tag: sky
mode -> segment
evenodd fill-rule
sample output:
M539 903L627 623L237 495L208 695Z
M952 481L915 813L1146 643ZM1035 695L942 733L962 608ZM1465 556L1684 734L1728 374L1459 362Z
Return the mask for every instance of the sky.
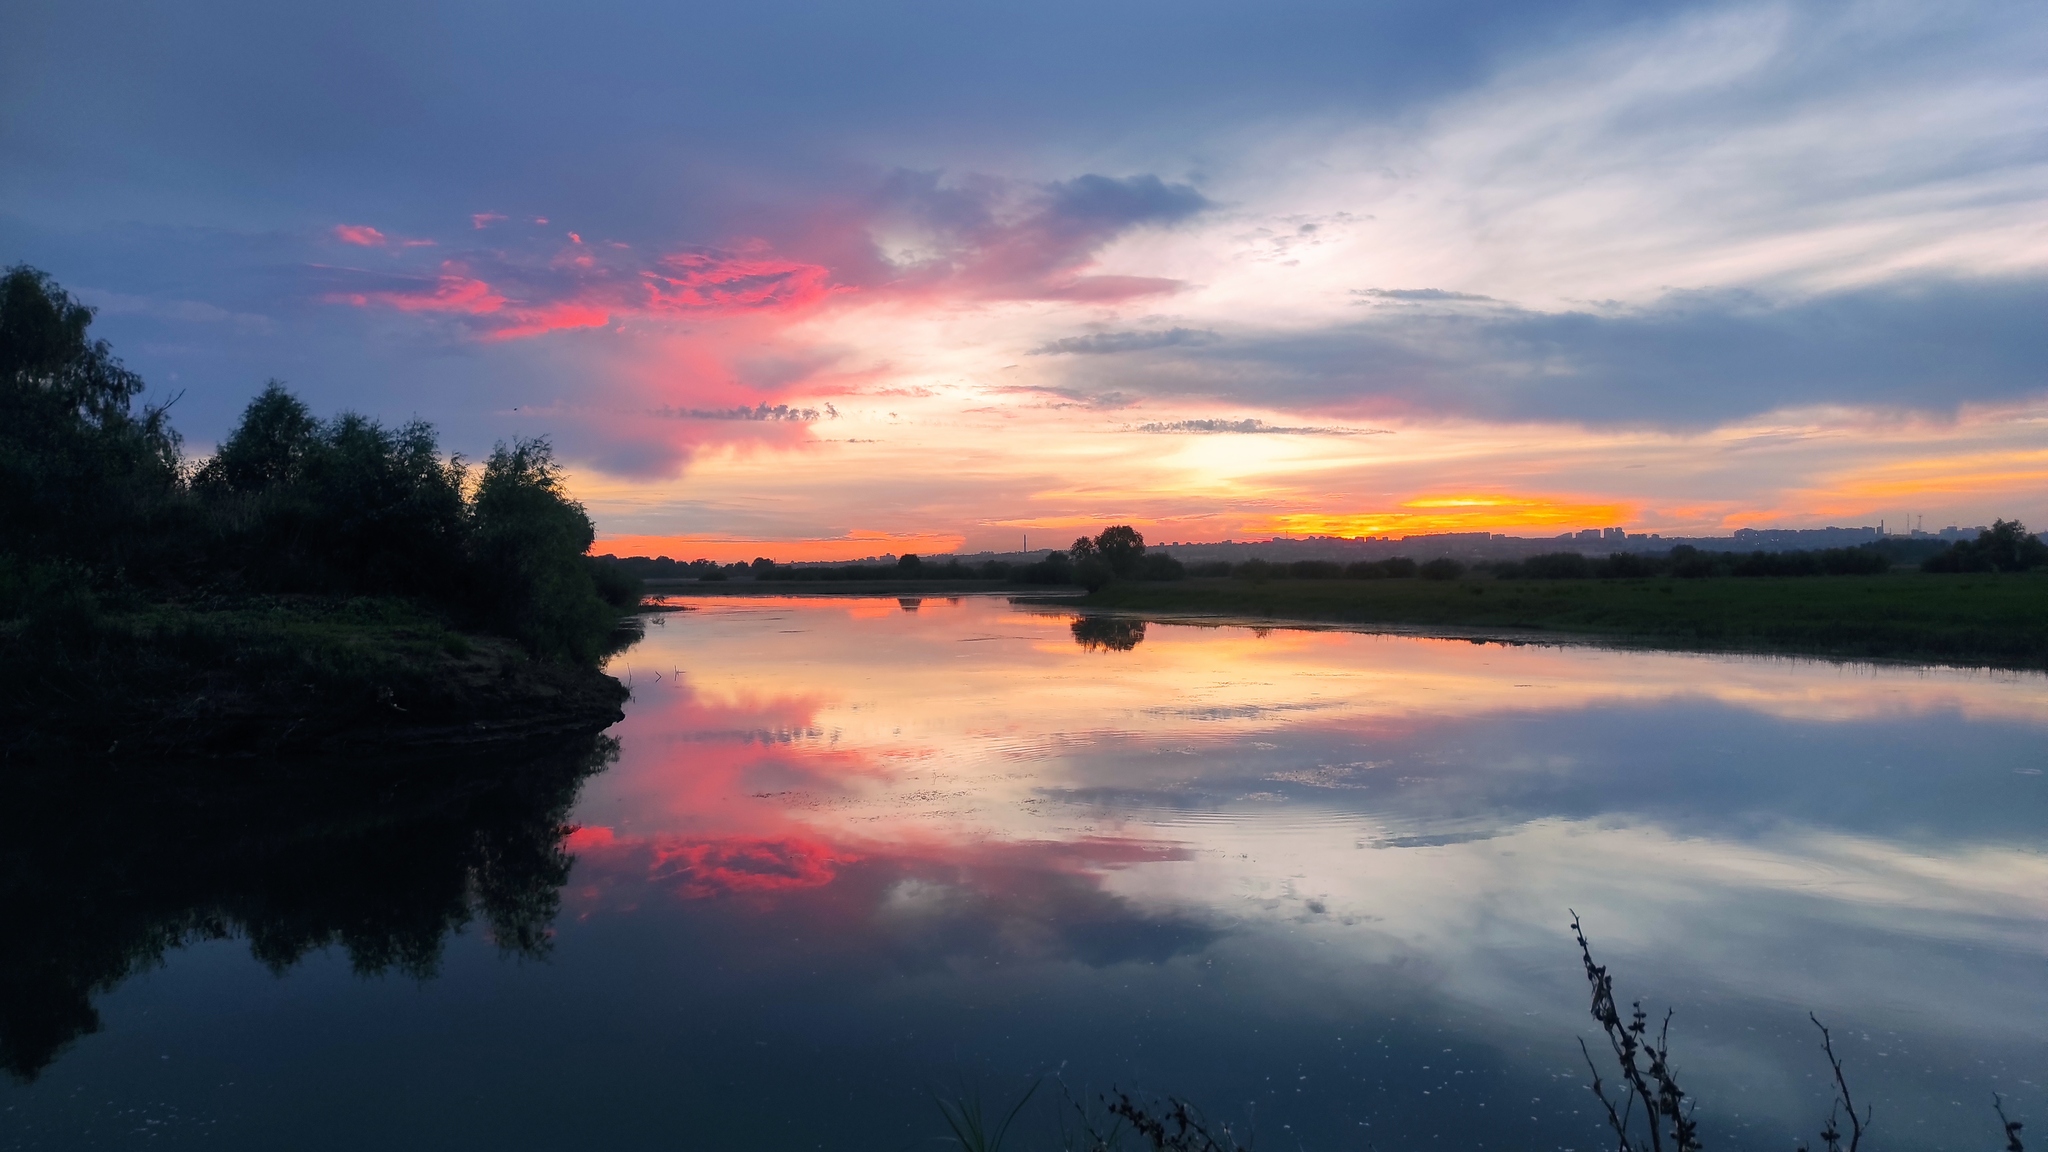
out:
M99 311L95 328L172 408L192 454L208 453L267 379L282 379L318 411L433 421L447 450L475 459L501 440L548 436L600 529L599 551L779 560L1054 546L1110 523L1133 523L1152 541L1488 530L1531 536L1613 525L1669 534L1769 527L2048 520L2048 9L2032 3L1491 3L579 4L126 5L18 0L0 37L0 262L39 266Z

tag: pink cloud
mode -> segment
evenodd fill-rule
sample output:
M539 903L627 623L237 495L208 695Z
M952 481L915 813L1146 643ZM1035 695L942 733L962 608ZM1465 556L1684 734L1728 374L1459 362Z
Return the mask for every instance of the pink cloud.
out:
M500 312L506 304L505 297L492 291L488 283L446 269L430 285L414 290L401 289L330 295L329 299L359 307L379 306L410 313L454 313L468 315L486 315Z
M727 256L704 252L686 252L662 257L659 269L643 273L648 286L648 310L661 313L709 312L799 308L817 304L832 294L849 290L831 283L831 270L819 265L769 257Z
M336 225L332 231L334 236L343 243L367 247L381 247L388 244L388 239L379 229L364 225Z
M607 362L601 384L583 392L568 417L595 446L603 467L623 475L668 474L707 443L790 448L815 438L804 422L694 418L688 414L850 392L889 370L879 362L850 363L844 348L820 345L793 327L824 312L853 305L955 308L1028 300L1104 305L1176 291L1182 284L1167 278L1104 273L1098 254L1129 229L1173 223L1207 204L1191 190L1153 180L1091 178L1046 186L976 179L955 187L915 174L893 179L866 197L819 204L764 227L775 238L740 238L718 246L658 247L541 228L493 232L492 245L461 246L434 265L421 260L408 275L389 269L324 269L329 301L432 320L462 338L486 344L538 339L567 331L616 329L589 347ZM399 242L374 229L350 227L351 243L383 247L405 261ZM915 262L882 251L877 236L918 236ZM486 211L471 216L473 230L487 229L505 217Z
M521 308L508 311L514 323L489 331L484 338L493 341L525 338L563 330L602 327L610 323L610 314L606 309L575 303L564 303L532 308Z
M831 883L841 866L861 858L816 836L740 837L655 844L651 881L670 884L685 898L699 899L728 894L765 893L817 887Z

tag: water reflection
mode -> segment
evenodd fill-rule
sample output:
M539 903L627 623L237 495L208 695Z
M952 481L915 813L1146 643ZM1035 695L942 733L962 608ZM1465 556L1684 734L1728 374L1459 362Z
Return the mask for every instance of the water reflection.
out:
M877 631L857 602L711 604L677 650L686 676L628 714L625 763L587 802L578 915L721 924L695 963L780 974L773 996L799 985L857 1004L902 979L939 980L948 1003L1027 983L1078 1020L1121 1020L1116 1042L1061 1040L1072 1022L999 1012L1012 1072L1070 1062L1098 1082L1138 1080L1241 1105L1252 1099L1325 1147L1370 1122L1383 1140L1584 1140L1591 1134L1574 1065L1583 1004L1563 908L1578 906L1629 991L1680 1004L1685 1056L1724 1147L1769 1146L1825 1113L1803 1014L1811 1008L1877 1038L1861 1056L1868 1089L1914 1120L1907 1147L1963 1086L2024 1092L2048 999L2039 969L2048 935L2047 803L2034 775L2048 694L2040 678L1434 641L1328 632L1154 625L970 601ZM1524 1089L1543 1102L1511 1124L1483 1110ZM1263 1096L1277 1066L1318 1086ZM1351 1047L1370 1024L1378 1059L1361 1065ZM1112 1007L1097 995L1113 984L1131 1003ZM920 1027L953 1026L932 1010Z
M1624 995L1678 1007L1673 1043L1713 1148L1781 1148L1827 1112L1807 1009L1835 1024L1858 1091L1878 1103L1887 1148L1997 1147L1988 1093L2039 1119L2048 1000L2048 790L2043 783L2048 687L2043 678L1104 620L971 598L698 601L622 656L637 672L616 764L583 787L564 846L573 857L547 962L507 966L463 936L444 944L441 979L401 992L302 962L259 1022L234 1014L260 976L194 947L100 998L110 1026L0 1105L52 1132L92 1121L79 1100L122 1100L140 1084L214 1120L212 1146L647 1146L905 1148L940 1134L932 1089L975 1079L993 1103L1053 1070L1078 1090L1117 1086L1183 1094L1284 1148L1602 1147L1575 1040L1590 1024L1565 908L1577 907ZM219 894L159 901L147 924L230 903ZM422 903L449 908L447 868L420 870ZM563 816L534 804L533 843L552 845ZM537 907L561 874L529 868ZM336 1080L366 1106L335 1116Z
M423 979L435 974L448 936L480 917L498 949L526 957L543 956L571 862L561 846L577 786L616 752L616 742L600 737L571 747L533 748L525 760L265 764L234 762L17 769L0 779L0 898L10 915L0 939L0 1062L17 1080L33 1080L74 1040L101 1028L92 999L200 941L239 938L270 972L281 975L312 953L338 946L359 975L393 972Z
M1090 651L1130 651L1144 640L1146 628L1145 621L1119 617L1083 615L1075 618L1069 626L1075 642Z

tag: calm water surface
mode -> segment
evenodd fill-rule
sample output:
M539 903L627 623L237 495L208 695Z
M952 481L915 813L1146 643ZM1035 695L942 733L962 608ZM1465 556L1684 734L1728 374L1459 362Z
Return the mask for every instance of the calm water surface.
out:
M713 600L660 619L615 666L634 686L616 763L583 784L566 847L573 859L545 957L508 955L482 918L447 940L437 963L379 970L338 945L267 966L242 932L168 948L163 963L94 992L101 1028L70 1043L33 1081L0 1085L0 1147L449 1148L940 1148L934 1094L1006 1102L1051 1075L1023 1123L1048 1131L1060 1086L1082 1100L1111 1087L1184 1095L1275 1149L1602 1148L1576 1039L1591 1032L1567 908L1577 910L1625 996L1676 1009L1672 1041L1713 1149L1782 1149L1817 1130L1828 1100L1809 1010L1834 1027L1858 1094L1875 1103L1878 1148L1999 1148L1991 1093L2048 1136L2048 679L2019 676L1471 643L1322 631L1123 624L975 599Z

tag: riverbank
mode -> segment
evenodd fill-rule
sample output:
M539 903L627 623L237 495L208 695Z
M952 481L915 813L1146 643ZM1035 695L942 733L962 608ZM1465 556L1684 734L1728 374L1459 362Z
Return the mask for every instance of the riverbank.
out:
M1972 667L2048 670L2048 573L1962 575L1891 573L1882 575L1781 578L1590 580L1284 580L1195 579L1170 583L1114 583L1076 602L1078 606L1144 615L1235 618L1455 630L1465 634L1497 632L1508 638L1584 639L1637 646L1713 651L1753 651L1830 658L1920 662Z
M628 690L590 664L536 658L514 639L460 631L428 608L397 598L272 596L217 602L166 602L102 612L74 621L21 621L0 625L0 651L9 655L0 674L0 760L329 755L393 750L478 749L602 730L619 719Z

